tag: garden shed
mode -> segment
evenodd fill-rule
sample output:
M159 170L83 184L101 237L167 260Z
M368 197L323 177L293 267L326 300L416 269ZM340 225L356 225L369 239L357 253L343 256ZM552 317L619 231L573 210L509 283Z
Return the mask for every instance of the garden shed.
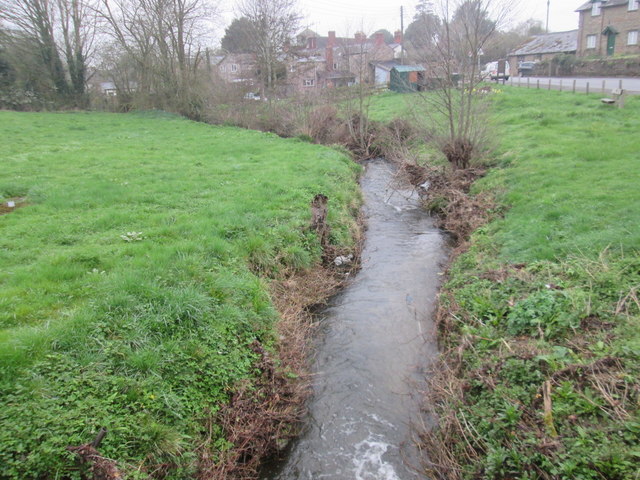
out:
M424 82L424 78L425 68L420 65L396 65L391 69L390 80L390 88L392 91L401 92L417 91Z

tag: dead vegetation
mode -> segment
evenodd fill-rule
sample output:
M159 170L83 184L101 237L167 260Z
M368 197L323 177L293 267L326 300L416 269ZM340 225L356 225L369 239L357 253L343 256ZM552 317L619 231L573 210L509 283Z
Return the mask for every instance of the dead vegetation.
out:
M237 385L229 403L223 406L215 419L225 432L227 440L234 446L214 457L205 443L199 450L199 478L204 480L227 479L249 479L254 478L262 460L268 455L277 451L280 446L296 434L295 426L304 412L304 400L306 396L307 383L303 381L291 381L285 361L280 366L259 342L255 341L250 348L260 357L255 366L260 372L257 380Z
M87 472L93 480L121 480L123 477L119 469L115 460L109 459L101 455L97 450L108 431L103 427L92 442L78 446L68 446L67 450L76 454L80 467L81 472L83 478L87 478Z
M401 167L411 183L420 189L423 202L428 211L434 215L437 220L437 226L452 234L458 243L462 244L468 240L471 233L489 221L495 204L493 196L487 192L472 194L470 190L474 182L485 175L486 170L479 168L454 169L431 167L425 167L412 163L403 162Z

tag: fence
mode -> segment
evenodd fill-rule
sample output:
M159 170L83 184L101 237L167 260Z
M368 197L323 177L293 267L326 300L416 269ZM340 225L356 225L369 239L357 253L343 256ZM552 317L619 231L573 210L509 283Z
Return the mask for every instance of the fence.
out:
M640 79L590 79L586 78L576 79L567 78L529 77L512 77L506 83L512 86L516 86L533 89L556 90L577 93L593 93L608 94L614 89L624 90L629 94L640 94Z

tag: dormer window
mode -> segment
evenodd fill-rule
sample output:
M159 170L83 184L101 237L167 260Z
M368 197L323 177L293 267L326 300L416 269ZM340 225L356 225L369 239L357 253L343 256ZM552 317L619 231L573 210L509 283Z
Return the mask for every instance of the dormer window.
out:
M600 15L601 11L601 1L599 0L594 0L592 6L592 11L591 15L593 16L597 16Z
M638 10L639 6L639 1L637 0L629 0L628 5L628 9L629 11L633 11Z

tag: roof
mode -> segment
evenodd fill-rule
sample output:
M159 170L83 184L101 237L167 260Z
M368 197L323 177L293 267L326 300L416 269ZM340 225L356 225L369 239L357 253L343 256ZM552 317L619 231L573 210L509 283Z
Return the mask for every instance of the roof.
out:
M371 62L369 63L376 68L380 68L384 70L389 71L395 66L401 65L399 64L401 63L397 60L389 60L385 61Z
M624 5L628 5L628 0L601 0L601 8L612 7ZM585 3L575 10L576 12L588 10L592 9L593 0L590 0Z
M509 53L509 56L551 53L567 53L577 51L578 30L570 30L572 31L550 33L535 36L529 41L521 46L513 52Z
M392 68L392 70L394 69L398 72L424 72L426 69L421 65L396 65L396 66Z
M305 28L304 30L297 34L297 37L316 37L319 35L318 34L309 28Z

